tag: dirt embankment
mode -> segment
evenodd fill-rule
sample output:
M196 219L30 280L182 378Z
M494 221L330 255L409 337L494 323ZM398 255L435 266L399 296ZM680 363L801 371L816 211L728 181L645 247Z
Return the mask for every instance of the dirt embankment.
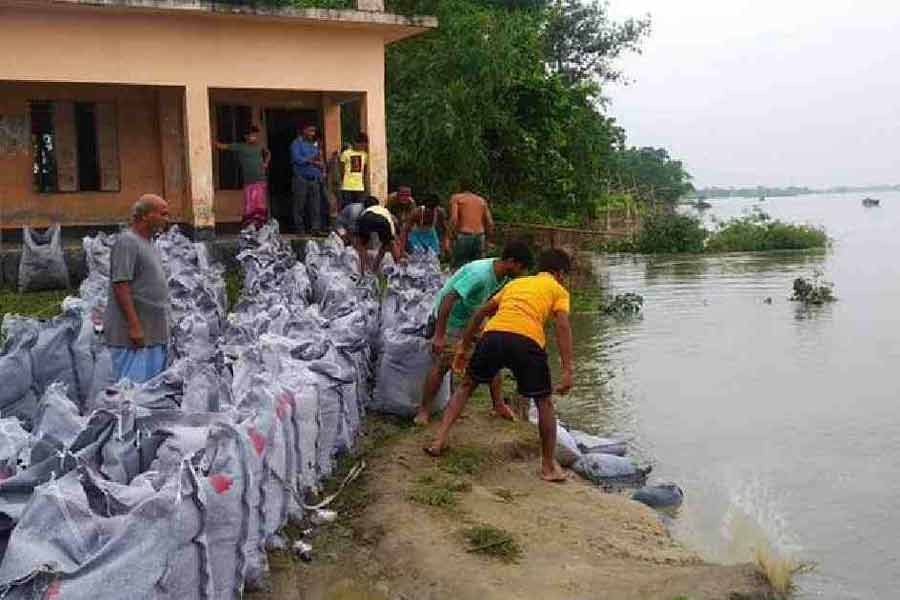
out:
M346 489L334 507L341 513L338 521L321 529L313 540L314 558L308 565L285 555L272 555L273 588L270 593L251 595L257 600L428 600L539 599L543 600L636 599L752 599L769 597L770 589L751 566L710 566L671 539L652 510L616 494L606 494L573 475L567 483L555 485L538 480L538 435L533 425L508 423L492 417L483 403L469 408L451 435L452 450L436 461L420 450L433 433L371 417L361 457L368 463L364 475Z

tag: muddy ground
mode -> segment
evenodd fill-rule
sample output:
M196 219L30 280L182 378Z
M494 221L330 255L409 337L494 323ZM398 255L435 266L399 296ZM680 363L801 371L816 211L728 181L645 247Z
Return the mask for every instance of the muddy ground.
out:
M505 600L533 598L545 600L632 599L758 599L771 597L770 588L751 565L725 566L707 564L670 537L655 512L621 495L605 493L571 473L566 484L543 483L538 477L538 438L535 426L525 423L509 423L492 416L484 401L474 402L452 433L452 450L436 461L421 451L433 432L370 416L358 460L367 462L364 474L344 490L334 506L340 515L337 521L320 529L312 540L314 557L308 564L285 553L271 553L272 591L249 595L255 600ZM465 536L478 526L488 537L473 541ZM298 539L300 528L288 527L286 536Z

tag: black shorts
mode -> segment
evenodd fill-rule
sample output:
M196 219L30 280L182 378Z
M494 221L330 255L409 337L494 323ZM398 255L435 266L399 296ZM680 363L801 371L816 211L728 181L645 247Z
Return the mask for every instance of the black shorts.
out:
M510 369L515 377L519 394L527 398L538 399L551 396L552 386L547 354L536 342L525 336L507 332L491 331L484 334L475 349L468 366L467 374L477 383L489 383L503 367Z
M357 221L357 236L367 243L373 233L377 235L381 244L386 245L393 241L394 237L392 233L391 225L386 218L373 212L364 213Z

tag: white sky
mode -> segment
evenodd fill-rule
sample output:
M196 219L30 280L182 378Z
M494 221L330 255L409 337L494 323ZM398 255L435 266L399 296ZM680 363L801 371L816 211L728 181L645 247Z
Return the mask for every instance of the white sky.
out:
M900 183L900 0L610 0L610 12L615 18L651 14L653 30L641 56L630 56L620 62L632 83L606 87L604 92L612 101L609 110L627 130L630 144L663 146L684 161L697 186L804 185L812 186Z

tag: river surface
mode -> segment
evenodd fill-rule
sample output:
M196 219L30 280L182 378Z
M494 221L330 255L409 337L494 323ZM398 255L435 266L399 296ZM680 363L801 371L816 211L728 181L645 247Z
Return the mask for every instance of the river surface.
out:
M686 502L672 524L674 536L712 561L737 562L753 559L754 549L768 545L779 554L817 563L815 571L799 578L800 598L869 599L895 598L900 592L900 272L900 193L878 193L882 207L863 209L860 194L799 196L758 201L733 199L714 201L705 218L738 216L758 204L774 218L824 226L833 240L832 248L821 253L646 257L615 255L597 257L595 267L600 286L608 293L638 292L646 299L642 319L621 322L589 314L575 318L577 373L573 394L557 403L560 417L566 424L598 434L625 433L633 438L635 456L654 465L653 481L675 481L685 489ZM835 286L836 303L807 310L789 300L793 278L810 275L817 269Z

